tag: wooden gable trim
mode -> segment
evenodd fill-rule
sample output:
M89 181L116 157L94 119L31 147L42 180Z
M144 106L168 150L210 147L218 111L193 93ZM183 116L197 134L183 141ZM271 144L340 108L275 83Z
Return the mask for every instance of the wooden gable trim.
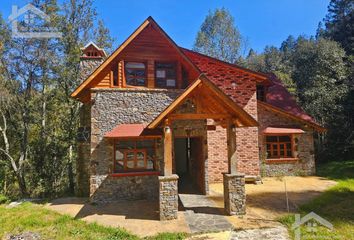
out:
M178 97L158 116L150 123L147 127L152 129L157 127L163 120L168 115L174 111L196 88L202 85L206 86L210 90L228 107L235 113L229 115L236 115L237 119L237 126L258 126L258 122L254 119L244 110L240 107L212 83L205 76L201 75L198 79L193 82L182 94ZM173 114L172 117L176 117ZM179 115L178 118L182 118Z
M299 121L312 127L319 132L325 132L328 130L320 125L307 120L305 120L297 116L287 112L277 107L273 106L269 104L258 100L257 103L257 104L262 106L266 108L267 109L280 114L284 116L292 119L296 121Z
M152 24L156 27L156 30L160 32L167 40L167 41L171 43L174 48L182 57L187 62L199 73L200 73L200 71L189 58L188 59L185 55L172 39L164 32L162 28L158 25L154 19L150 16L116 49L90 76L84 81L75 89L71 95L71 97L78 97L79 93L85 89L101 71L105 68L123 51L125 47L129 45L133 40L135 38L151 23Z

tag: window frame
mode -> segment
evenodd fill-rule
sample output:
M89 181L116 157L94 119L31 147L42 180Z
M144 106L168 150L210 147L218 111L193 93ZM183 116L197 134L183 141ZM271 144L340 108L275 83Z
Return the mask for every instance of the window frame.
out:
M270 161L275 160L287 160L285 159L294 160L298 158L295 156L295 152L297 147L294 134L267 134L264 136L265 148L266 160ZM281 136L286 136L290 137L290 141L280 141L279 137L283 137ZM271 142L267 141L267 137L277 137L277 142ZM291 156L287 156L287 150L288 150L286 145L289 144L290 142L290 150ZM278 146L276 147L277 155L273 155L273 145L274 145ZM270 146L270 156L268 156L268 143ZM284 153L284 155L279 154L282 150ZM281 147L282 144L285 148L281 149L280 145Z
M174 89L178 88L178 84L177 63L174 61L155 61L154 64L154 78L155 76L154 82L155 88L168 89ZM157 65L158 64L172 64L175 72L175 86L167 86L166 81L168 79L166 76L163 78L158 78L157 75L157 70L159 69L167 71L166 70L169 68L158 68ZM159 79L164 79L165 85L166 86L158 86L157 81Z
M125 85L129 87L147 87L148 83L148 66L147 61L137 60L126 60L125 59L123 68L124 70L124 75ZM128 84L128 82L127 67L126 67L128 63L139 63L144 64L145 68L144 81L144 85L134 85ZM136 82L136 79L135 80Z
M136 173L153 172L157 172L158 170L156 169L157 165L156 153L157 149L157 138L155 137L138 137L136 138L120 138L114 139L113 144L113 165L112 174L117 175L119 175L127 173ZM116 158L117 144L120 141L130 141L134 142L134 149L120 149L123 154L123 171L117 171L116 168L117 162L118 162ZM147 167L148 161L147 154L148 156L147 150L150 148L137 148L137 142L142 141L146 141L144 140L149 140L153 141L153 146L152 148L154 152L153 167L153 169L148 169ZM134 168L127 168L127 161L128 163L126 156L128 152L134 152ZM144 167L137 167L137 153L140 152L144 152Z

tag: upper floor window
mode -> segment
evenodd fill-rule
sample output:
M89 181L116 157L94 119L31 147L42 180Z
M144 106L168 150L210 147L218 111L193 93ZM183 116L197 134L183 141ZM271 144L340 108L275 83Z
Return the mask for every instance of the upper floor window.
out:
M257 93L256 91L257 99L257 100L264 101L265 103L266 99L265 92L265 87L262 85L258 85L256 86L257 88Z
M157 62L155 65L155 69L156 73L155 76L156 78L155 83L156 87L165 88L175 88L176 86L176 81L177 77L176 76L176 64L174 63L169 63Z
M125 71L126 83L127 85L138 86L146 86L146 67L145 63L137 62L127 62L125 65Z

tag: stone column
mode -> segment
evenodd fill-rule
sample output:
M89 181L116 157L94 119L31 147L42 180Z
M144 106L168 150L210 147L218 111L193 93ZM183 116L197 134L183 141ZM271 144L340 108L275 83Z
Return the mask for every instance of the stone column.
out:
M224 195L224 206L226 214L231 215L242 215L246 213L246 204L245 181L245 175L240 173L231 174L227 173L223 173Z
M178 207L178 176L174 174L173 175L165 176L159 176L159 204L160 220L168 220L177 219Z

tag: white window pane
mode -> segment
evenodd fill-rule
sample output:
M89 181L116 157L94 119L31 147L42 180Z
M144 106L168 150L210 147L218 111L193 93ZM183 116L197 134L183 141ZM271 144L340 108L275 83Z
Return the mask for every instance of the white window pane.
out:
M133 62L129 62L127 63L126 64L126 68L135 68L140 69L145 68L145 64L143 63Z

